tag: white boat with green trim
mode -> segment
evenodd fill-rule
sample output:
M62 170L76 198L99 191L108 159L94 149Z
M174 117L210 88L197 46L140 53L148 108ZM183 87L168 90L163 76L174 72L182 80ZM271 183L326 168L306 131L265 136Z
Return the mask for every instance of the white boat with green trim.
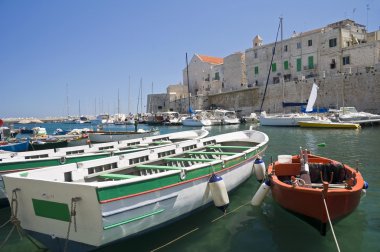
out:
M19 220L22 228L53 251L87 251L158 227L185 215L211 202L209 179L215 174L223 178L227 192L234 189L252 175L253 161L266 150L269 139L266 134L258 131L246 130L194 140L186 141L149 150L95 160L4 175L6 189L12 201L18 203L18 215L13 217Z
M27 170L78 162L125 154L158 147L159 146L170 144L181 141L203 138L207 136L209 132L203 128L202 129L177 132L167 134L115 142L94 144L88 145L34 151L22 152L18 152L8 155L3 155L3 157L0 161L0 205L6 205L7 203L6 197L3 191L4 186L2 181L1 176L8 173Z

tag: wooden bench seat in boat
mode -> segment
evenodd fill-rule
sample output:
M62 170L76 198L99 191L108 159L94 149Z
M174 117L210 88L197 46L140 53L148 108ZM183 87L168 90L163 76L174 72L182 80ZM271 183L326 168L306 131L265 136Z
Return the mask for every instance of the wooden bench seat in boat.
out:
M156 169L161 170L159 169L164 170L180 170L186 168L184 167L171 166L157 165L137 165L136 168L141 169Z
M164 158L165 161L185 161L202 162L211 162L219 160L220 159L209 159L193 158Z
M120 180L124 179L128 179L137 177L139 176L133 175L121 174L109 173L107 174L103 174L98 176L101 178L108 179Z
M189 152L184 153L187 154L200 155L204 154L203 155L230 155L232 156L233 155L239 154L235 152L201 152L191 151Z
M254 147L244 146L209 146L205 148L210 149L228 149L226 148L231 149L243 150L247 150Z

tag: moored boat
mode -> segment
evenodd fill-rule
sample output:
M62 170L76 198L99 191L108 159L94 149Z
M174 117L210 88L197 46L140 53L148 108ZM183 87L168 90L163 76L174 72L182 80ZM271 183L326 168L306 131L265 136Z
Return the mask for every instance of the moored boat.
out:
M125 140L138 138L147 137L159 134L159 131L155 129L147 130L140 129L136 131L105 131L89 132L88 135L89 138L92 143L99 143L110 142L121 141Z
M306 121L302 121L298 122L298 123L300 127L315 128L326 128L345 129L357 129L361 128L360 124L356 123L342 122L334 122L328 119L324 120Z
M144 232L170 222L208 204L213 200L210 191L209 180L216 174L224 179L226 191L234 189L251 176L253 162L265 149L269 140L266 134L252 130L248 130L182 142L156 149L137 152L122 156L41 169L23 173L16 173L4 175L7 194L17 196L18 210L18 218L22 227L30 234L55 252L65 248L69 251L85 251L106 245L112 242ZM70 223L75 222L75 229Z
M29 147L29 141L10 142L3 141L1 142L0 143L0 150L6 151L17 152L27 151Z
M0 155L0 180L2 179L2 175L14 172L35 169L50 166L55 166L64 164L75 163L88 160L93 160L106 157L123 155L124 154L150 149L182 141L200 139L205 137L208 135L208 131L204 129L199 129L172 133L161 135L129 140L118 142L101 143L81 146L60 148L20 152L8 152ZM0 201L6 201L6 197L3 192L2 194L3 186L0 182Z
M312 121L317 120L317 117L309 114L298 113L286 114L277 114L269 115L264 112L262 112L259 118L260 124L260 125L265 126L299 126L299 122L302 121Z
M293 156L288 159L279 160L269 165L268 171L272 196L275 201L284 208L313 222L318 222L320 234L325 235L327 223L336 221L346 216L355 210L359 203L365 183L361 174L358 170L347 165L328 158L318 156L302 151L300 155Z

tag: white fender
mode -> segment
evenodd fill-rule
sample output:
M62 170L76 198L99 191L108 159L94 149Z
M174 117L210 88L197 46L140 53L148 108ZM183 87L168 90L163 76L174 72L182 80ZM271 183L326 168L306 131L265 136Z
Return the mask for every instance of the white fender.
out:
M259 206L262 202L269 191L270 189L270 182L271 181L267 180L262 183L257 191L251 201L251 204L254 206Z
M265 176L265 170L266 172L265 164L263 160L259 158L257 158L254 162L254 171L256 178L259 182L262 182Z
M225 212L229 204L229 199L226 187L224 182L222 178L214 174L213 174L209 181L210 190L212 198L216 207Z

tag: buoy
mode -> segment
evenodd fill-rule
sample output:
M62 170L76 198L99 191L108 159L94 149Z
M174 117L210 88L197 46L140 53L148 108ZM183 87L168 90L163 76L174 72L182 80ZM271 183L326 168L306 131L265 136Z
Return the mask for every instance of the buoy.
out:
M226 187L224 182L222 178L214 174L213 174L209 180L210 191L214 202L215 206L222 211L225 212L229 204L229 199Z
M251 204L254 206L259 206L262 202L269 191L270 187L270 182L271 181L267 180L262 183L257 191L251 201Z
M257 180L261 183L263 180L265 176L265 165L264 161L260 158L257 158L254 162L254 172Z
M325 147L326 145L326 143L320 143L316 145L320 147Z
M368 182L364 181L363 189L368 189L369 185Z

